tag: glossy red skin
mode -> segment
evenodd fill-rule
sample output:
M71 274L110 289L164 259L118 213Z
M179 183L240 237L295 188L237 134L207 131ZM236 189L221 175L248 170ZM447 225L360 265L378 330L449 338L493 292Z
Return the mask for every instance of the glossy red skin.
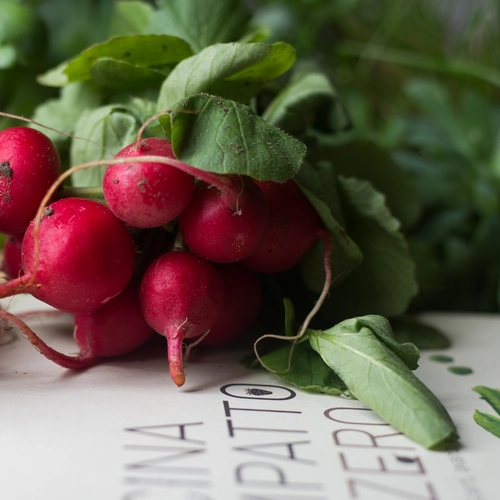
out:
M124 289L130 280L134 269L135 259L135 252L132 239L124 224L114 216L110 210L102 204L91 200L75 198L64 198L53 203L47 207L39 227L39 266L34 279L38 286L28 291L35 297L58 309L72 313L92 311L101 306ZM27 275L32 275L35 268L34 233L34 222L29 225L23 240L22 249L23 269Z
M268 203L263 192L251 178L243 176L234 176L233 180L236 187L233 191L238 193L237 197L232 194L226 194L216 187L201 181L197 182L192 200L178 218L179 228L185 242L192 252L210 261L220 263L236 262L245 258L253 253L262 239L268 220Z
M14 279L23 274L22 265L22 238L14 236L10 236L6 240L3 251L3 270L9 278Z
M243 261L244 265L257 272L267 274L273 274L283 272L298 264L311 248L319 236L322 226L318 214L293 180L289 180L284 183L278 183L271 181L256 181L266 196L269 206L269 222L264 236L260 244L254 253Z
M223 280L225 293L224 298L224 306L221 313L212 326L207 336L201 341L200 345L215 346L226 346L237 340L255 324L260 314L262 307L262 291L260 281L255 273L240 263L228 263L215 265Z
M224 285L221 277L212 264L190 252L178 251L171 251L154 260L148 267L141 281L140 297L144 316L149 325L158 333L168 337L169 333L182 328L185 337L194 337L206 332L212 325L222 310L224 298Z
M187 205L192 197L195 179L190 175L170 165L159 163L142 163L135 163L110 165L106 170L103 180L103 192L107 205L119 219L134 227L143 228L149 228L161 226L176 218ZM155 138L147 138L140 141L140 147L134 142L120 151L114 158L128 158L137 156L154 155L169 157L174 157L170 143L167 139Z
M224 285L220 275L212 264L190 252L180 251L172 251L161 256L150 264L146 270L141 283L140 298L144 316L149 325L157 332L166 337L170 376L177 386L183 385L185 381L183 361L183 351L184 339L201 335L210 328L222 310L224 298Z
M74 336L80 351L80 356L86 358L114 357L129 353L144 343L154 334L154 330L147 324L143 316L139 296L139 282L132 280L124 290L108 302L95 311L76 314L74 318Z
M37 130L26 127L13 127L0 131L0 232L11 235L22 236L30 222L35 216L42 200L48 190L60 174L60 158L57 149L47 136Z

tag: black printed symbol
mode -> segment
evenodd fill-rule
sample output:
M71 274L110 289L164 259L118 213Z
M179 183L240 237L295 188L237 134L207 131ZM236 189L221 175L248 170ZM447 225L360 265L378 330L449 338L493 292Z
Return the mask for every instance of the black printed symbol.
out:
M396 456L397 460L404 463L414 463L415 461L415 459L410 457L398 456Z
M249 395L258 396L272 395L272 391L265 390L261 389L251 388L247 388L246 390L245 388L245 393Z

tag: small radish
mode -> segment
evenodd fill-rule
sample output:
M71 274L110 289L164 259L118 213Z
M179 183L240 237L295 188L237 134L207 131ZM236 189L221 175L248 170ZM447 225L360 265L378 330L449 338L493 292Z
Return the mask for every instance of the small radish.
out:
M9 236L6 241L3 250L3 260L2 269L10 279L17 278L23 274L22 265L22 238L15 236Z
M58 177L60 173L60 159L57 149L47 136L37 130L21 126L6 129L0 132L0 232L11 235L21 236L38 211L39 206L47 191Z
M42 340L19 318L5 311L0 311L0 317L16 325L36 348L45 356L60 366L71 369L83 369L93 364L99 359L119 356L131 352L149 339L154 333L153 329L145 322L139 299L139 283L132 280L122 292L95 311L84 313L79 313L74 316L74 337L80 352L75 356L70 356L59 352L50 347Z
M298 264L311 248L318 238L329 239L328 233L323 227L318 214L294 181L290 179L284 183L278 183L271 181L256 181L266 196L269 206L269 222L262 241L254 253L243 261L246 266L260 273L273 274L283 272Z
M221 312L224 299L224 285L221 277L213 265L193 253L175 250L162 255L149 265L142 279L140 297L145 319L156 332L166 337L170 376L179 387L185 383L182 346L185 338L197 337L209 330Z
M264 193L250 177L242 176L228 176L232 183L221 186L210 185L202 181L197 182L192 200L178 218L179 229L186 244L192 252L212 262L225 263L239 261L253 253L261 241L268 221L268 204Z
M292 178L284 183L278 183L271 181L256 181L264 192L269 204L269 223L262 241L256 251L250 256L242 261L242 264L259 273L272 274L283 272L297 265L309 251L319 238L324 242L323 263L325 278L322 290L318 299L304 320L295 336L283 336L271 334L266 334L260 337L254 344L254 349L256 356L260 360L256 344L265 338L279 338L297 342L305 333L311 320L321 307L325 300L332 283L330 257L331 253L332 239L328 231L323 227L320 217Z
M142 309L139 297L139 281L132 280L122 292L98 309L89 313L80 313L75 315L74 320L75 329L74 336L80 350L80 356L90 358L113 357L129 353L142 344L154 334L154 330L147 324L142 313Z
M103 179L103 194L109 208L119 219L134 227L143 228L157 227L166 224L178 216L191 199L194 188L194 177L170 165L160 163L144 162L115 164L108 166ZM115 159L151 155L174 158L170 142L165 139L152 137L139 140L129 145L116 154Z
M215 266L224 281L224 305L223 310L210 329L209 333L201 340L200 345L213 346L223 346L228 345L237 340L255 324L260 314L262 306L262 293L260 281L255 273L240 263L219 264Z
M24 234L22 248L22 256L24 275L0 285L0 298L22 293L30 293L35 297L58 309L72 313L93 311L98 308L123 290L128 283L134 270L135 252L132 239L124 224L116 218L108 208L95 201L77 198L65 198L46 206L38 227L33 220Z

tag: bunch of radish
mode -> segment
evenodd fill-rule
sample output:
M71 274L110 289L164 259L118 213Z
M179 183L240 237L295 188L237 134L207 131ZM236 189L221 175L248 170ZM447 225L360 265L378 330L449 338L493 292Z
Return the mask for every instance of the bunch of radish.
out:
M72 369L84 368L100 359L124 354L144 343L155 332L166 337L169 368L172 380L179 386L185 382L183 358L186 342L220 347L233 342L258 320L262 305L261 275L283 272L297 265L319 238L325 240L325 294L330 284L328 257L331 241L317 213L293 180L280 184L270 181L259 181L243 175L221 175L199 170L175 159L169 140L158 138L140 138L119 152L108 164L102 184L103 202L64 195L58 150L43 133L29 127L14 127L0 132L0 232L9 235L4 250L4 272L11 278L0 286L0 299L26 292L57 309L74 315L74 336L80 351L75 357L62 354L44 343L21 319L1 309L0 317L14 323L42 354L59 365Z

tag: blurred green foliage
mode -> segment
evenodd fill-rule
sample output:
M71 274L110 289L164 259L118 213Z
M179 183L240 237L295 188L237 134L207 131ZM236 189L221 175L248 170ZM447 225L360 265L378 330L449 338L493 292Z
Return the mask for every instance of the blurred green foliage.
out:
M412 0L404 2L396 0L323 1L317 0L261 0L256 2L257 19L273 27L275 35L284 37L298 49L300 58L312 58L321 63L334 82L354 127L349 133L334 137L321 135L318 139L323 153L343 175L352 175L370 181L386 195L390 207L401 220L416 264L420 290L412 306L414 310L429 309L499 312L500 303L500 3L495 0ZM394 205L396 185L404 187L407 206L413 215L411 220L403 216L402 204ZM388 174L388 164L401 174ZM408 196L410 182L416 196Z
M109 35L110 18L113 6L113 0L79 0L75 2L64 0L0 0L0 109L7 113L29 117L37 105L48 98L57 96L58 92L53 89L39 85L36 80L37 75L58 63L72 56L95 42L105 40ZM0 117L0 128L20 124L16 120Z

